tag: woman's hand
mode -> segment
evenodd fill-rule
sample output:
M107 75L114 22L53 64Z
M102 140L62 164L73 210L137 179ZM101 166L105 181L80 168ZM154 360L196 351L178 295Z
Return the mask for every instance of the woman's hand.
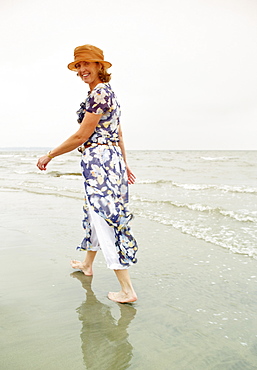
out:
M128 166L127 168L128 184L134 184L136 179L136 177L132 172Z
M46 170L47 165L51 160L51 158L47 155L45 155L40 158L39 159L37 165L37 167L41 170Z

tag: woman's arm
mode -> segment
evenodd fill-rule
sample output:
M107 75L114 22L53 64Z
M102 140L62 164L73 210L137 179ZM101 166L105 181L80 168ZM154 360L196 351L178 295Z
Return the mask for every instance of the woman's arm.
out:
M121 125L119 125L119 132L118 130L119 136L119 146L121 149L122 155L126 166L128 178L128 183L130 184L134 184L136 179L135 175L132 172L128 166L126 159L126 154L124 142L122 132Z
M51 149L50 155L45 155L38 159L37 167L41 170L46 170L46 167L50 160L55 157L71 151L75 149L84 143L93 133L102 115L101 114L97 114L86 112L85 116L78 130L59 146L52 150Z

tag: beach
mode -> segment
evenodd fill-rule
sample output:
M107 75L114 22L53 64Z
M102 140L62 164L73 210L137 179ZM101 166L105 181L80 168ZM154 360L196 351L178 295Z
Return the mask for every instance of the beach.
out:
M185 159L182 165L182 153L172 154L174 160L161 161L162 176L153 160L147 162L151 153L129 153L130 161L137 172L138 184L131 188L131 208L135 215L131 225L139 246L138 263L130 268L131 277L139 299L135 304L117 304L107 299L107 292L118 290L118 283L113 272L107 269L101 252L96 257L93 279L70 267L70 259L82 259L84 254L75 249L83 237L82 221L83 190L75 156L64 156L49 169L47 174L40 174L31 166L40 152L36 150L20 154L16 152L2 153L9 162L9 166L2 167L0 196L1 200L1 319L2 345L0 367L7 370L54 369L167 369L227 369L257 369L257 261L254 246L256 234L255 214L256 210L254 180L256 153L251 153L243 158L244 167L238 153L201 153L193 158L206 158L194 163L195 168L188 168L188 153L183 154ZM11 163L18 158L20 162L15 175ZM162 171L165 166L172 173L172 178L168 179L169 174ZM243 166L241 173L237 174L237 167ZM188 182L193 170L196 176ZM201 180L197 173L197 165L200 169ZM172 155L161 153L164 159ZM224 167L229 164L230 174Z

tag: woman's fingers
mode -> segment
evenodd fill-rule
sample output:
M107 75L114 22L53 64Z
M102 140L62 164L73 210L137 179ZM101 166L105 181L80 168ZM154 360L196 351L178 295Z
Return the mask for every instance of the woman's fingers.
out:
M41 170L46 170L46 167L49 162L50 162L51 158L50 158L46 155L45 155L40 158L39 159L37 163L37 167Z

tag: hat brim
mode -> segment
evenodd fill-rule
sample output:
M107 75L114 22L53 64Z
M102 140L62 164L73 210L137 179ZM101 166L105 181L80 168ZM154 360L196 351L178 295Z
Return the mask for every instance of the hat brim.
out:
M75 66L76 64L84 61L93 62L98 62L102 64L103 64L106 69L110 68L112 65L112 64L106 61L98 60L77 60L73 62L68 64L67 68L73 71L77 71L77 68Z

